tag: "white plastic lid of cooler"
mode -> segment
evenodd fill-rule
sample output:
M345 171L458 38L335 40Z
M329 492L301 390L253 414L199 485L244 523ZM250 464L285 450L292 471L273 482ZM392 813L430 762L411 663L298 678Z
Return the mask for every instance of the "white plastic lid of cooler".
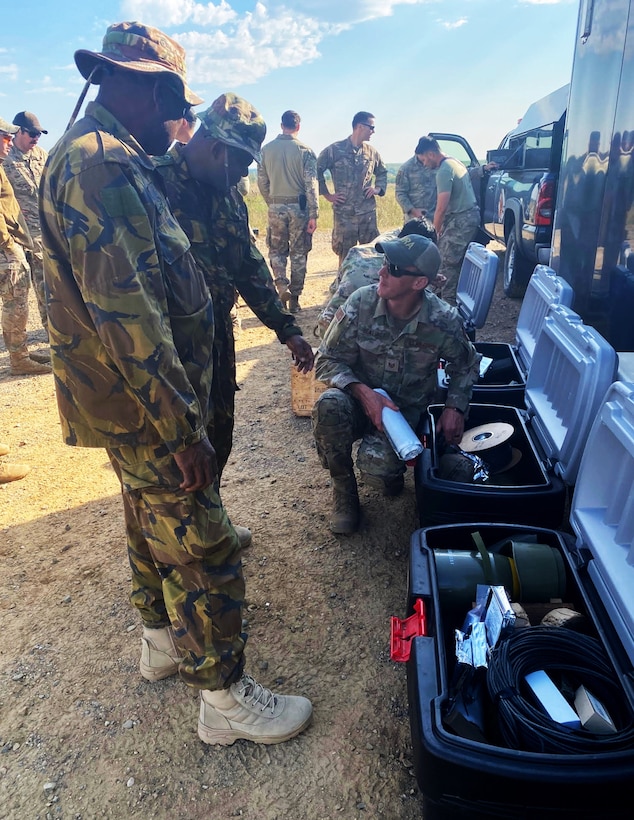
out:
M542 330L537 341L526 385L525 402L532 419L533 430L546 455L553 463L555 470L569 486L575 483L584 445L606 391L615 379L617 360L616 352L594 328L584 325L580 317L570 309L560 304L550 308L544 320Z
M492 300L496 281L498 258L496 254L488 250L482 244L471 242L468 247L462 264L456 292L456 305L467 329L480 328L484 326Z
M572 500L570 520L578 539L578 544L590 550L593 557L588 567L590 577L601 598L632 663L634 664L634 383L615 382L608 390L587 439Z
M527 375L531 365L537 341L541 332L546 314L552 305L560 304L568 307L572 305L573 291L569 283L561 277L557 276L554 270L545 265L537 265L529 281L518 318L516 332L516 341L517 353L524 375Z

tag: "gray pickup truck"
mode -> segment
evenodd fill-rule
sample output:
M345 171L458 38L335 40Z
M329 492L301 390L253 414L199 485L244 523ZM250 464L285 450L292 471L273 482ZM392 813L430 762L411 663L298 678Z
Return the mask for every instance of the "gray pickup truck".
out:
M494 162L499 167L488 173L480 165L467 141L458 135L442 133L433 133L443 152L462 161L469 170L481 211L481 227L478 241L496 240L506 246L503 269L504 291L510 297L522 297L535 265L548 262L552 236L553 216L556 198L569 86L566 85L531 105L517 127L505 136L498 149L487 152L487 163Z

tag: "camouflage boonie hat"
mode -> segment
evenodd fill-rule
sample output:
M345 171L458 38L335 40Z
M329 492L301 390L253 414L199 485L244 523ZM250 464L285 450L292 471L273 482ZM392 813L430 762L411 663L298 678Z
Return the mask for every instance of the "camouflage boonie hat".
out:
M13 135L17 133L19 129L17 126L8 123L7 121L0 117L0 132L5 133L9 135Z
M99 62L105 62L128 70L149 73L165 73L173 75L182 83L184 96L189 105L199 105L204 101L190 90L186 82L185 51L182 46L159 30L138 22L122 22L109 26L104 37L101 53L84 50L76 51L74 57L77 67L84 78L89 79L90 73Z
M400 268L406 268L411 267L416 268L417 274L412 271L412 275L419 275L427 277L431 282L435 279L439 269L441 261L438 249L432 240L417 234L412 234L390 241L376 243L375 248L379 253L383 253L389 262Z
M260 150L266 135L266 125L260 113L246 100L233 93L225 93L216 99L206 111L198 114L200 120L209 134L222 142L247 152L258 162L262 161Z

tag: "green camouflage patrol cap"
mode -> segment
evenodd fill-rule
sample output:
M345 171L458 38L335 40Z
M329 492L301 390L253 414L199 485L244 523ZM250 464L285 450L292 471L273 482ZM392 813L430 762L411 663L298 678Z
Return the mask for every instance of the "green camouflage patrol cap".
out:
M203 126L210 135L224 143L248 152L257 162L261 161L260 149L266 135L266 125L260 113L246 100L233 93L229 92L222 95L216 99L206 111L198 114Z
M149 73L165 73L175 76L182 84L184 97L190 105L199 105L204 101L190 90L186 82L185 51L182 46L159 30L138 22L122 22L109 26L104 37L101 53L84 50L76 51L74 57L77 67L84 78L88 80L92 71L100 61L133 71Z
M438 249L432 240L416 234L412 234L390 241L376 243L375 248L379 253L383 253L389 262L400 268L406 268L411 267L416 268L418 275L427 277L431 282L435 279L439 269L441 260ZM413 271L411 275L417 275Z
M10 135L13 135L17 133L20 128L7 122L7 121L0 117L0 132Z

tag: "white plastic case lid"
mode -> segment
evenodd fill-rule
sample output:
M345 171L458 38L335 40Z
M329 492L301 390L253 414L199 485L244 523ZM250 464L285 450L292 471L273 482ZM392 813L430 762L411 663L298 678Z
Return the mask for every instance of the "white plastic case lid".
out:
M498 258L496 254L488 250L482 244L471 242L468 247L462 264L456 292L456 305L467 329L480 328L484 326L492 300L496 281Z
M634 383L616 382L610 386L587 439L572 500L570 519L579 546L589 549L593 557L588 566L588 573L604 604L617 634L634 665L634 389Z
M617 360L616 352L594 328L584 325L580 317L570 309L561 305L551 306L544 320L542 330L537 341L526 384L525 403L531 417L534 432L546 455L554 464L555 470L568 485L574 484L587 436L608 388L615 379Z
M557 276L553 269L545 265L537 265L529 281L517 321L516 336L517 355L525 377L528 373L534 353L535 347L543 326L545 316L552 305L560 304L570 308L573 298L573 291L569 283L561 277Z

